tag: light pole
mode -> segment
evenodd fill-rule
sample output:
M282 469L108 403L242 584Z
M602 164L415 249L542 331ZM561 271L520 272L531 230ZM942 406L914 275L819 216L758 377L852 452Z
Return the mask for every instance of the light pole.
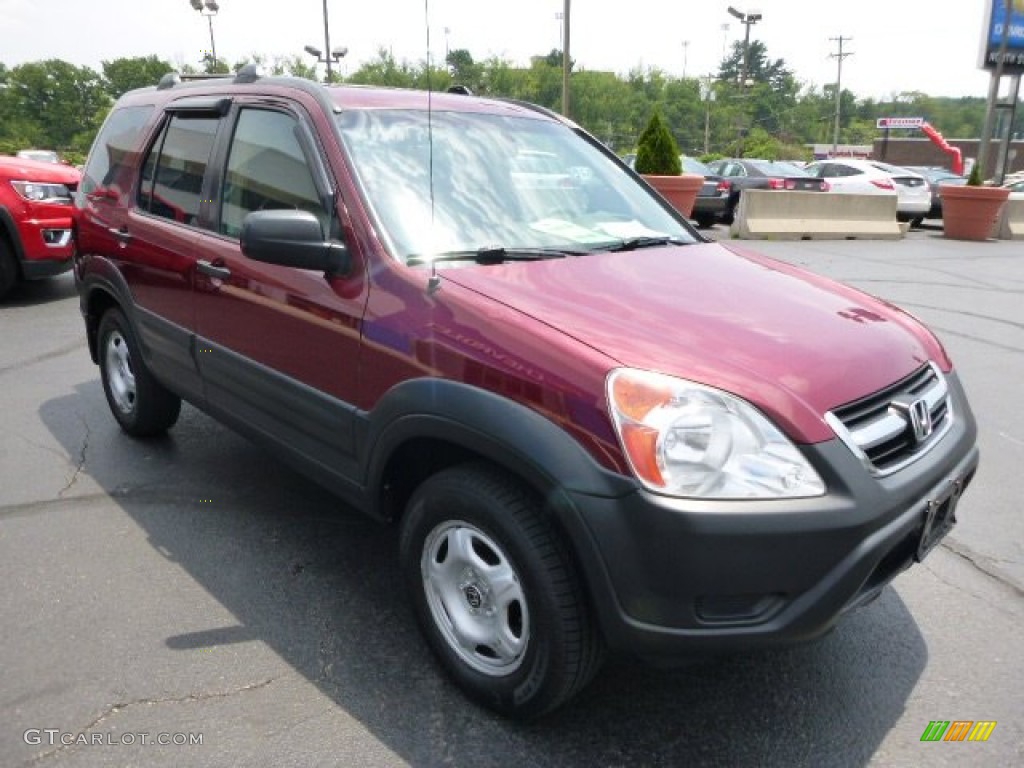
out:
M190 4L194 9L207 18L209 27L211 50L212 69L216 69L217 65L217 60L212 23L212 18L217 15L219 8L219 4L214 0L190 0Z
M688 48L690 41L688 40L682 40L683 54L683 62L682 79L685 80L688 60Z
M749 68L749 55L750 27L762 19L762 14L757 11L753 11L745 13L739 11L735 8L729 5L728 13L739 20L746 28L745 33L741 82L740 81L741 88L745 88L747 84L747 76Z
M311 54L316 55L319 61L326 64L326 75L325 82L331 82L332 78L332 56L335 62L347 53L347 49L340 56L334 57L335 52L331 50L329 30L328 4L327 0L323 0L324 50L325 54L322 58L319 50L311 46L305 46L304 50Z
M332 63L340 63L340 60L346 56L348 52L348 48L343 46L337 47L328 54L326 54L319 49L311 45L304 46L305 51L316 58L317 63L324 63L327 67L325 82L330 83L332 79Z

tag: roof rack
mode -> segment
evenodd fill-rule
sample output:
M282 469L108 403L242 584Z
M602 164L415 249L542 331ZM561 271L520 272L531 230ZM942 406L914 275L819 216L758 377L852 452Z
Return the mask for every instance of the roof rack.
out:
M172 88L184 82L212 80L230 80L235 83L252 83L263 77L262 67L254 63L249 63L240 68L237 73L199 73L195 74L169 73L162 76L157 86L157 90L164 90Z

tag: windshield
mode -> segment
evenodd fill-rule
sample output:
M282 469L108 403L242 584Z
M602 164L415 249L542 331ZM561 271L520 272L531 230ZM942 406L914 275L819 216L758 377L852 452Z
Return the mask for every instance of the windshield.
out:
M59 157L56 152L43 150L22 150L17 153L18 157L42 162L53 163L60 163Z
M705 164L691 157L681 156L680 158L684 173L692 173L707 176L715 173Z
M806 177L810 175L804 169L790 163L781 161L750 160L750 164L755 167L760 174L771 177Z
M422 263L435 254L530 251L582 253L648 238L662 238L675 242L695 242L694 236L612 160L564 125L549 120L467 112L432 112L399 109L346 111L336 118L360 183L392 253L401 260Z
M905 168L899 167L885 163L879 162L872 162L871 165L884 173L895 176L921 175Z

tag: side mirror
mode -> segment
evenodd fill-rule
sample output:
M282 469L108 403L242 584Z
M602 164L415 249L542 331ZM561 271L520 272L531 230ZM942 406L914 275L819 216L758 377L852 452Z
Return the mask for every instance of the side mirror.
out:
M344 245L325 240L319 220L310 212L298 210L269 210L251 212L243 221L240 242L242 252L246 257L257 261L296 268L321 271L333 275L346 273L350 267L350 255Z

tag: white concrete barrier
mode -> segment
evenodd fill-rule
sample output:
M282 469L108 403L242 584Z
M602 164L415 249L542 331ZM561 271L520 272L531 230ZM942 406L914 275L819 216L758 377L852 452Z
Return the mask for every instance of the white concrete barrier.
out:
M1011 193L1003 207L996 229L996 235L999 239L1012 240L1024 239L1024 193Z
M732 236L741 239L899 239L904 236L897 221L897 200L895 195L870 195L772 190L744 190L741 195L740 203L731 231Z

